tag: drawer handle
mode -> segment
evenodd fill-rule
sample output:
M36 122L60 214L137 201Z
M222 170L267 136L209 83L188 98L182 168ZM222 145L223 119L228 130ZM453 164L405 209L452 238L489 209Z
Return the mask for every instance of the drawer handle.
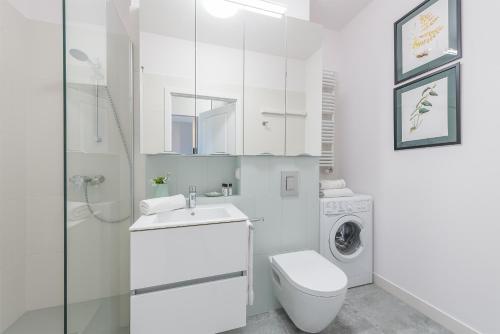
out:
M261 217L257 218L252 218L248 220L251 223L258 223L263 222L265 221L264 217Z

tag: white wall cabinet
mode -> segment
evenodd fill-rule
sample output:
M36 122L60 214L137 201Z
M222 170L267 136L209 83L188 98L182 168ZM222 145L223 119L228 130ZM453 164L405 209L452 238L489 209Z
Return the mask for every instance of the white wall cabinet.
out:
M243 10L230 17L220 18L215 16L202 4L193 0L150 0L141 5L140 13L142 82L141 111L141 153L150 154L167 153L212 155L210 154L295 156L300 155L321 156L322 73L323 65L322 53L322 27L312 22L285 16L278 18ZM215 106L200 108L204 101L225 101L231 108L228 117L220 117L220 110ZM193 104L188 110L181 110L173 101L172 97L180 94L191 97ZM183 115L182 131L172 122ZM174 144L180 137L183 143Z

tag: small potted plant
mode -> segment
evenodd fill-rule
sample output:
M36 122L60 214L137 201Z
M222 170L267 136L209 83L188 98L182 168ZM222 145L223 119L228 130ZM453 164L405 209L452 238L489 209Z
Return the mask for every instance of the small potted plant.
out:
M154 189L154 197L164 197L169 196L168 183L168 181L170 177L170 173L167 173L166 176L158 176L151 179L152 185Z

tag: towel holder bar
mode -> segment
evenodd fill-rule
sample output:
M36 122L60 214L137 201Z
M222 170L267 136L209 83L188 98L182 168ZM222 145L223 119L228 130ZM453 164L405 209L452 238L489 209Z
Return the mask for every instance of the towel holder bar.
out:
M250 218L247 220L251 223L260 223L265 221L264 217L259 217L257 218Z

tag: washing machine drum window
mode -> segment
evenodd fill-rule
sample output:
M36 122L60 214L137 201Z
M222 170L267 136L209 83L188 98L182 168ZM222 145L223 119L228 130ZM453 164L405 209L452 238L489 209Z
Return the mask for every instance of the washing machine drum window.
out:
M356 223L352 222L346 222L341 225L338 229L335 235L335 246L340 253L344 255L350 255L356 252L359 248L361 244L360 236L361 228Z
M362 222L360 218L355 216L345 216L338 220L334 225L330 233L329 239L330 243L330 249L334 257L343 262L349 262L354 260L364 251L364 230Z

